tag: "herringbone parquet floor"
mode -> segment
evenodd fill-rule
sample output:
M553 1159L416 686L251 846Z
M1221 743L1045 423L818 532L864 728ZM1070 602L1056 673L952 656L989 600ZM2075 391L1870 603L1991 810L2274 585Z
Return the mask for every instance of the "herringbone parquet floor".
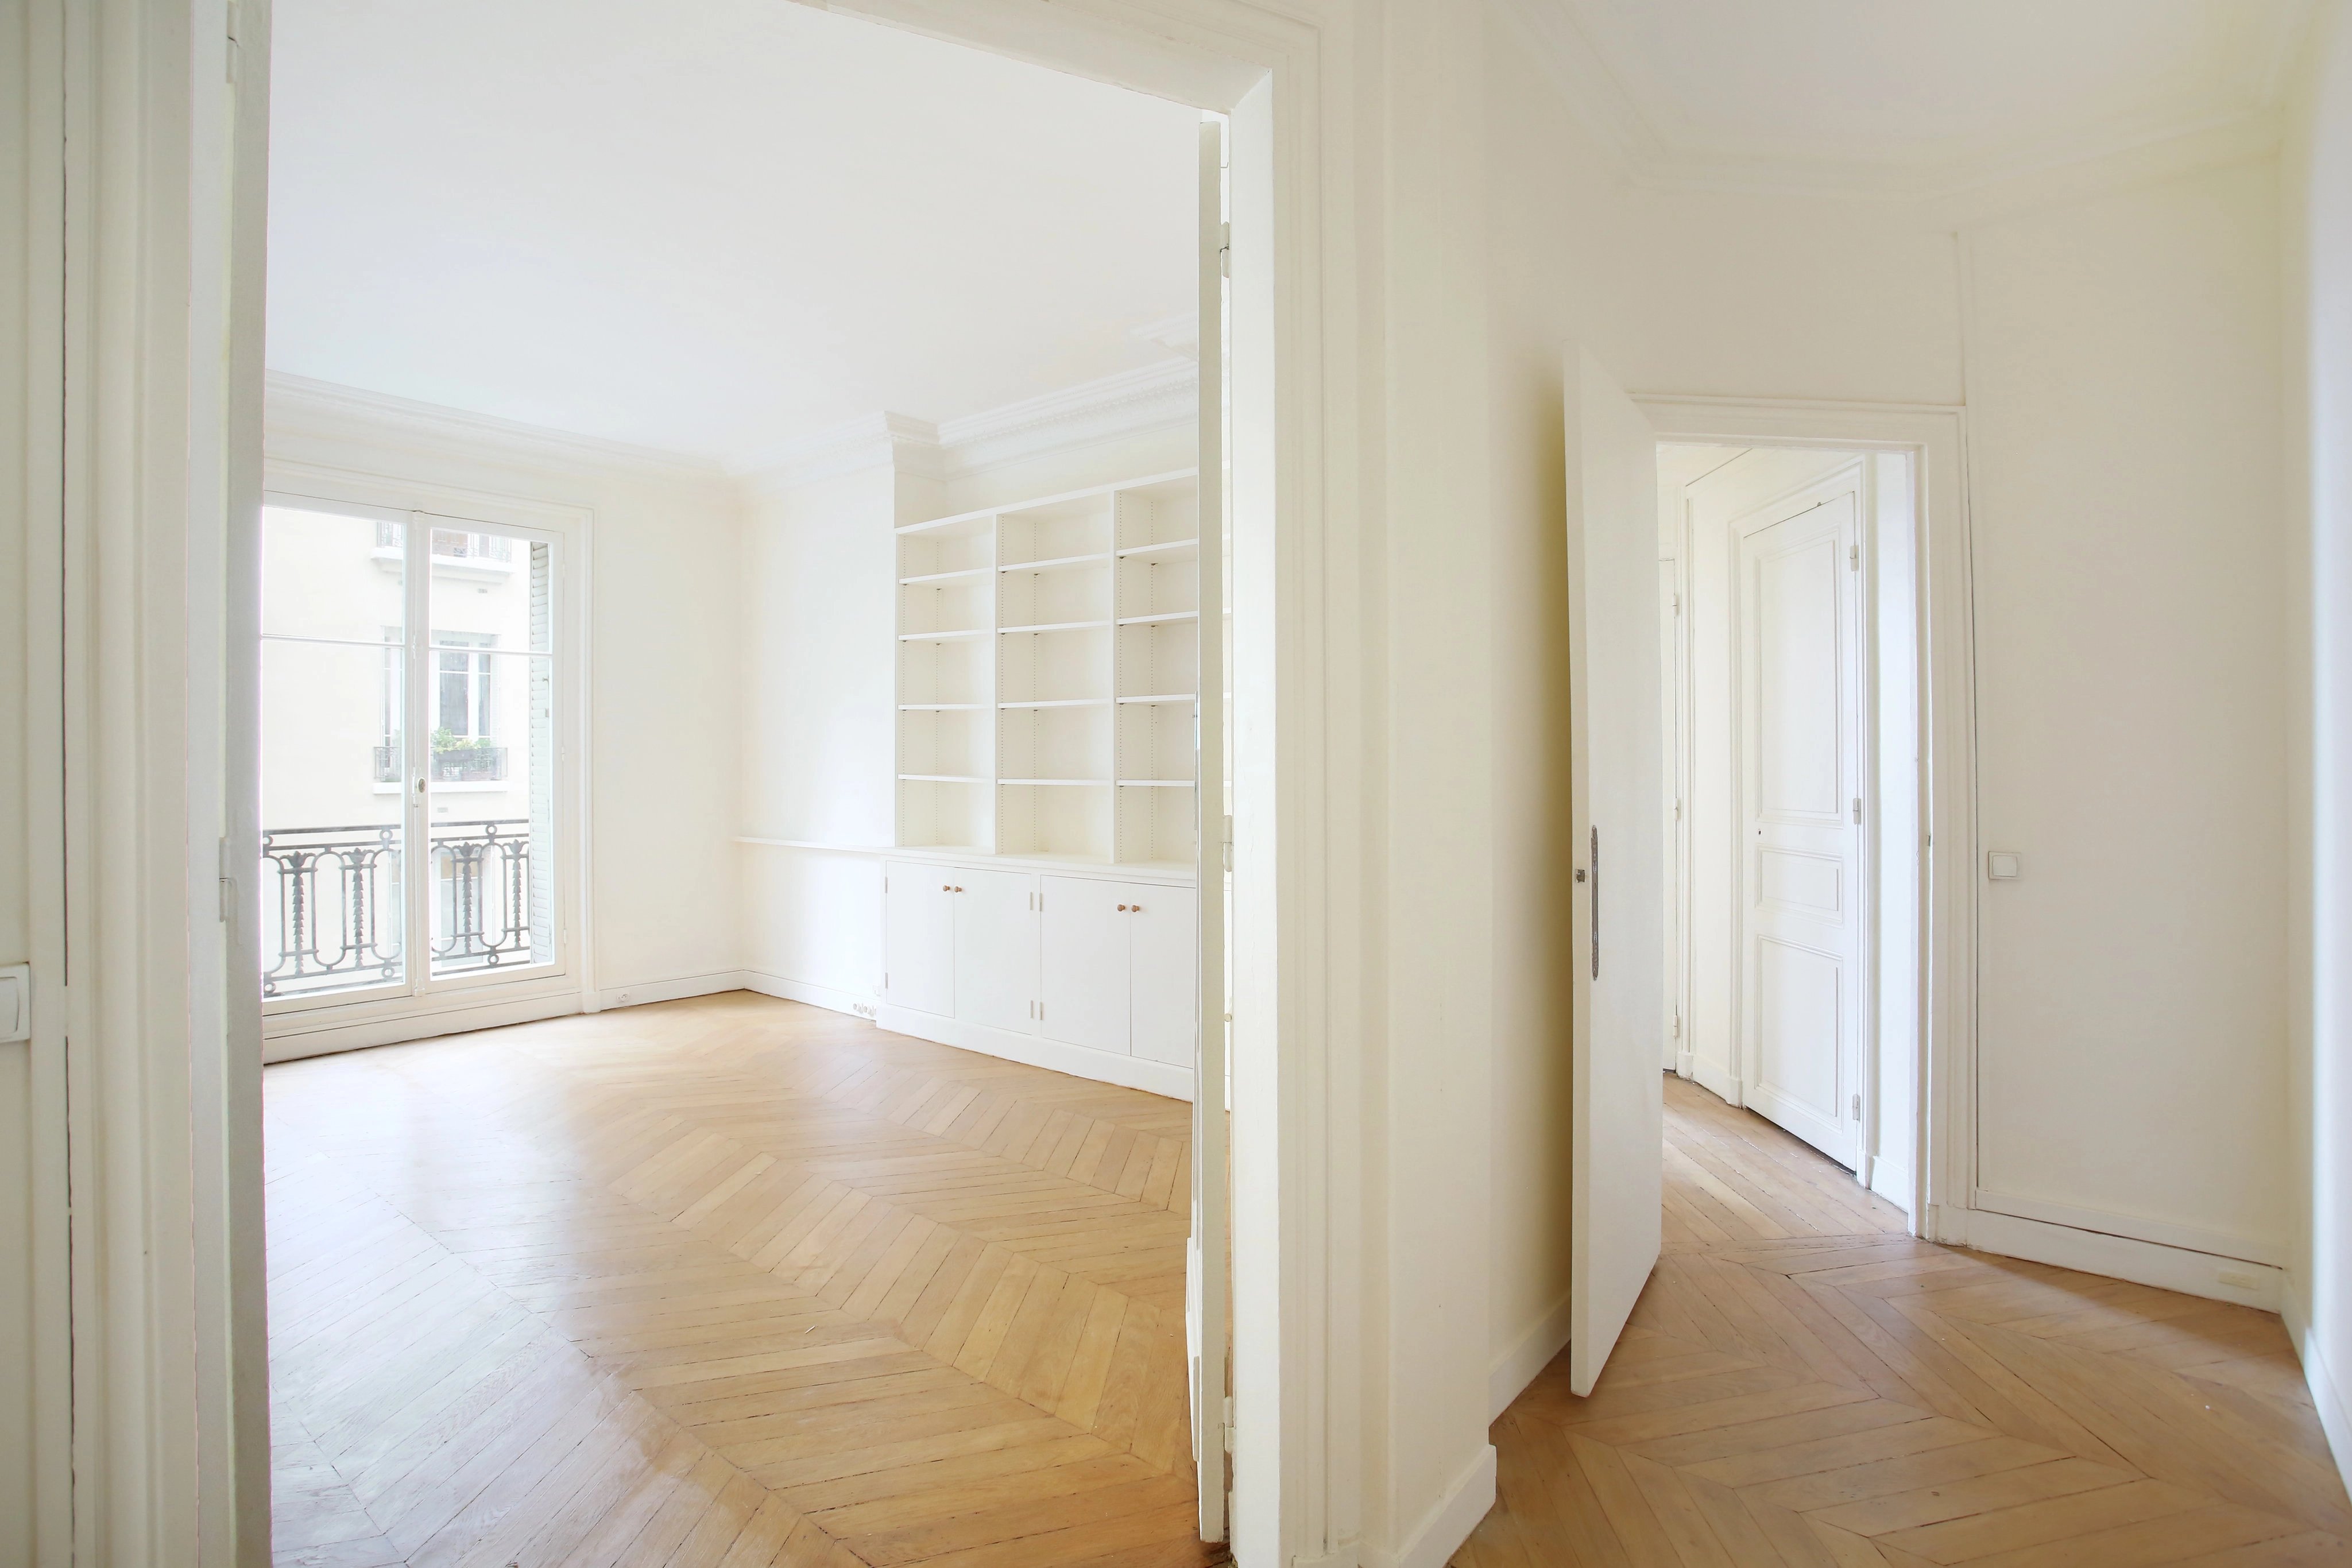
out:
M859 1568L1175 1568L1220 1560L1196 1541L1182 1337L1190 1107L894 1035L837 1015L740 992L287 1064L266 1074L277 1561L279 1564Z
M1688 1084L1667 1080L1665 1255L1591 1398L1569 1394L1564 1358L1540 1376L1496 1424L1500 1500L1452 1568L1548 1568L1559 1564L1769 1568L2119 1568L2186 1563L2240 1568L2352 1563L2352 1512L2277 1317L2144 1287L1908 1240L1898 1213L1792 1137Z

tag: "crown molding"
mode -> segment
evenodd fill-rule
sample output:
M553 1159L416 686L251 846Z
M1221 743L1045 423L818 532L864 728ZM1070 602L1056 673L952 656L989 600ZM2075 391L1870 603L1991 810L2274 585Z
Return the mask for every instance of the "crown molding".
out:
M939 423L887 410L779 441L727 462L594 438L276 371L267 377L266 425L271 434L343 438L544 466L585 467L672 479L740 479L772 487L803 485L880 467L939 481L962 478L1009 464L1109 440L1190 425L1197 416L1198 365L1181 360L1119 373Z
M1150 343L1196 363L1201 356L1200 312L1195 308L1130 329L1129 339L1139 342Z
M1198 366L1189 361L1171 361L1104 378L935 424L907 415L884 411L773 444L727 465L730 472L767 487L789 487L883 466L936 480L960 479L1009 464L1106 441L1190 424L1197 416Z
M267 373L265 387L265 429L268 434L351 438L445 453L456 452L541 466L553 465L673 479L713 480L724 477L720 464L708 457L588 436L274 371Z
M2263 153L2278 143L2284 88L2315 12L2314 0L2296 0L2280 8L2249 50L2249 68L2222 88L2065 133L1954 157L1881 160L1802 155L1748 155L1689 144L1648 112L1575 16L1573 0L1491 0L1493 11L1526 44L1579 124L1615 155L1627 180L1640 187L1667 191L1953 204L1958 209L1998 210L2040 199L2039 191L2076 194Z
M1173 361L1120 373L940 423L939 433L945 477L962 477L1019 461L1108 440L1190 424L1197 419L1198 366L1191 361Z
M857 417L836 425L777 441L730 460L726 466L730 474L766 485L789 486L807 484L883 466L931 478L942 477L939 426L913 416L885 411Z

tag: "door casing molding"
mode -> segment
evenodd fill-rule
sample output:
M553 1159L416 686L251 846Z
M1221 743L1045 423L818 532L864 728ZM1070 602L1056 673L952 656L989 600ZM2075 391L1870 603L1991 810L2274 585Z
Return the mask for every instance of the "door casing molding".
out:
M67 1058L74 1092L73 1471L76 1550L90 1559L267 1563L269 1519L261 1237L260 1025L251 953L213 921L215 837L233 865L257 857L255 801L226 759L256 733L268 0L194 0L175 8L126 0L32 0L58 42L36 65L66 85L54 129L69 193L62 204L65 455L67 826L76 975L66 1033L97 1048ZM1328 761L1366 750L1360 542L1326 516L1369 503L1361 406L1377 376L1359 340L1354 9L1309 0L841 0L830 8L1229 114L1234 129L1235 708L1244 745L1236 769L1234 1178L1253 1194L1234 1224L1235 1551L1251 1564L1356 1554L1366 1526L1361 1280L1368 1266L1359 1197L1366 1112L1349 1001L1373 988L1349 861L1367 831L1361 780Z
M1912 1234L1937 1240L1964 1240L1974 1181L1977 887L1973 618L1965 411L1958 406L1635 394L1661 440L1908 454L1912 456L1920 734L1920 998L1911 1213ZM1875 690L1874 650L1865 643L1871 689ZM1875 1052L1864 1051L1866 1078Z

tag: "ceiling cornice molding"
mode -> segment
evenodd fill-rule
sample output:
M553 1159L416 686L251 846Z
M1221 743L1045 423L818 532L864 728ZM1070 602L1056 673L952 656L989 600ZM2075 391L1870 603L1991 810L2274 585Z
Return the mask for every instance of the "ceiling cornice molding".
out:
M940 429L930 423L905 414L884 411L864 415L824 429L789 437L750 452L726 464L729 473L766 486L787 486L808 484L884 466L928 477L940 477Z
M268 376L266 424L271 434L349 439L536 466L582 467L671 479L751 481L762 487L790 487L877 468L938 480L963 477L1013 463L1112 440L1191 425L1197 416L1198 367L1189 361L1171 360L936 424L901 413L879 412L780 441L727 463L577 434L275 371Z
M710 458L590 436L435 404L271 370L265 379L265 428L268 433L347 438L512 462L535 466L562 465L669 479L718 480L725 477L719 463Z
M1114 375L940 423L939 433L946 477L959 477L1065 450L1191 423L1197 418L1198 367L1190 361L1173 361Z
M1109 440L1190 424L1196 418L1198 371L1190 361L1172 361L1100 379L936 424L895 413L876 413L761 448L729 465L729 471L765 488L792 487L887 465L898 472L940 480L961 478L1013 463Z
M2003 187L2048 185L2080 192L2146 179L2151 170L2203 168L2232 157L2257 155L2278 140L2283 87L2315 15L2315 0L2293 0L2279 11L2250 51L2250 68L2229 94L2206 93L2058 136L1957 157L1910 162L1795 156L1748 156L1677 144L1642 104L1574 15L1571 0L1490 0L1493 10L1527 46L1578 123L1617 157L1625 178L1638 186L1665 191L1909 203L1955 202L2004 208Z

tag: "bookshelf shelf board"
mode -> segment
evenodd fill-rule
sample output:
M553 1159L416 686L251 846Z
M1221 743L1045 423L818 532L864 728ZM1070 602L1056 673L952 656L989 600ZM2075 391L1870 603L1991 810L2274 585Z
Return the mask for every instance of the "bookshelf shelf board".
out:
M1091 553L999 565L996 570L1002 574L1070 569L1100 564L1112 559L1107 552Z

